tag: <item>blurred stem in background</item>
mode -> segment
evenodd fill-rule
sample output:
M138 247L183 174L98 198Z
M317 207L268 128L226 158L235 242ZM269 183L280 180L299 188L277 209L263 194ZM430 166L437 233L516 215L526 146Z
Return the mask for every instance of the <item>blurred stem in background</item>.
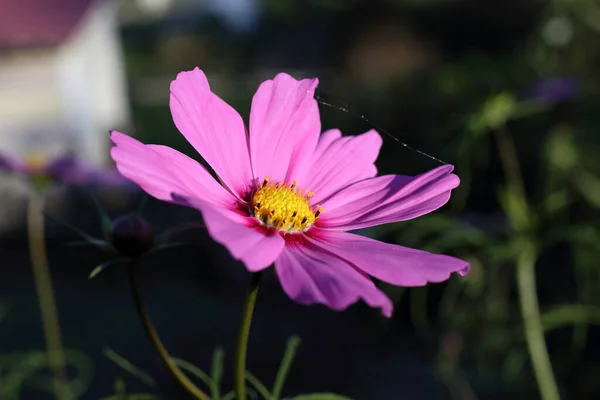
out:
M256 299L258 292L260 280L262 275L262 271L252 274L251 280L244 304L238 335L235 358L234 371L234 386L237 400L246 400L246 389L245 385L246 375L246 358L249 335Z
M537 295L535 268L537 253L537 246L530 234L534 224L534 217L528 206L522 175L514 145L509 133L504 125L494 131L502 166L505 174L506 184L505 192L503 197L504 207L512 228L519 240L516 267L519 297L527 344L541 397L544 400L559 400L560 396L549 357L544 335Z
M56 399L65 400L73 398L69 385L66 367L66 359L62 342L58 314L51 277L48 264L45 242L45 231L43 211L44 203L43 197L34 190L29 196L27 217L29 248L35 285L39 303L50 369L54 376L54 394Z
M201 400L210 400L209 396L196 386L177 365L164 346L150 319L149 315L145 308L138 288L135 271L135 263L131 262L128 266L130 288L135 306L141 323L149 338L154 348L167 368L178 382L195 398Z
M526 243L521 250L517 260L517 277L521 309L522 316L524 322L525 334L528 347L542 400L559 400L560 396L554 376L545 341L543 327L541 321L537 296L535 268L536 254L536 246L532 243Z

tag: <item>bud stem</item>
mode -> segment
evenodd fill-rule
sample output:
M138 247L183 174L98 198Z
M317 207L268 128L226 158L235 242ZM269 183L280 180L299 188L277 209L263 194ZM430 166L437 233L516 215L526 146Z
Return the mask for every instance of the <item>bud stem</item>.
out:
M164 364L178 382L195 398L201 400L210 400L209 396L196 386L175 363L161 341L157 333L143 304L138 287L135 272L135 264L131 263L128 267L130 288L137 313L139 317L143 327L147 334L154 348L162 360Z

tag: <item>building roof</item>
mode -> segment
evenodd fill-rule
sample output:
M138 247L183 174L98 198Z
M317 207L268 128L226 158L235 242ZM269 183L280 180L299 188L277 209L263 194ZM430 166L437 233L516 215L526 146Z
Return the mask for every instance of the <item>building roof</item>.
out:
M0 0L0 44L0 48L46 47L58 45L67 39L94 0Z

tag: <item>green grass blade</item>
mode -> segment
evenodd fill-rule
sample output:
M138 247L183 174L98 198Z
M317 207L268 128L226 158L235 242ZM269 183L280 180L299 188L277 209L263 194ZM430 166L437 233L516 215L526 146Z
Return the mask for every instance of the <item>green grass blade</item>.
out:
M272 400L272 396L269 391L266 387L258 378L248 371L246 371L246 378L247 380L257 391L265 400Z
M124 370L136 377L149 386L153 387L157 386L150 375L134 365L132 363L109 348L104 348L103 352L107 358L108 358L119 366Z
M173 362L178 366L187 372L191 374L201 380L204 384L210 388L213 384L211 377L199 368L189 362L182 359L172 357Z
M212 384L210 387L211 393L213 400L219 400L221 396L220 395L220 387L222 379L223 373L223 366L224 352L222 348L218 348L214 351L213 355L211 367L211 372Z
M310 394L299 395L289 399L290 400L352 400L351 398L344 396L332 393L314 393Z
M272 400L279 400L282 391L290 369L298 348L301 342L298 336L292 336L287 343L285 352L283 358L276 376L272 391Z

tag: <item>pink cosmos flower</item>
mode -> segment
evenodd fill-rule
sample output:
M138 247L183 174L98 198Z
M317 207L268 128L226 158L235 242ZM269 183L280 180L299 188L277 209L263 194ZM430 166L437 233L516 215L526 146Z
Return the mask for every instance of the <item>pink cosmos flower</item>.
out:
M119 171L151 195L164 201L187 205L201 211L209 233L252 272L263 270L274 263L278 279L287 295L301 304L321 303L339 311L361 299L371 306L380 308L385 316L391 316L393 306L389 298L375 286L370 276L395 285L416 286L447 280L453 271L464 275L470 266L463 260L389 244L346 232L381 224L412 219L437 209L448 201L451 192L460 182L451 165L445 165L417 176L386 175L377 177L374 162L383 143L380 135L374 129L358 136L342 137L339 130L330 130L321 134L320 116L314 93L318 79L297 80L284 73L260 85L252 101L248 132L240 115L231 107L211 91L204 73L197 68L193 71L181 72L171 84L170 108L176 127L202 156L217 176L217 180L199 163L171 148L159 145L147 145L114 130L111 134L114 144L111 153Z

